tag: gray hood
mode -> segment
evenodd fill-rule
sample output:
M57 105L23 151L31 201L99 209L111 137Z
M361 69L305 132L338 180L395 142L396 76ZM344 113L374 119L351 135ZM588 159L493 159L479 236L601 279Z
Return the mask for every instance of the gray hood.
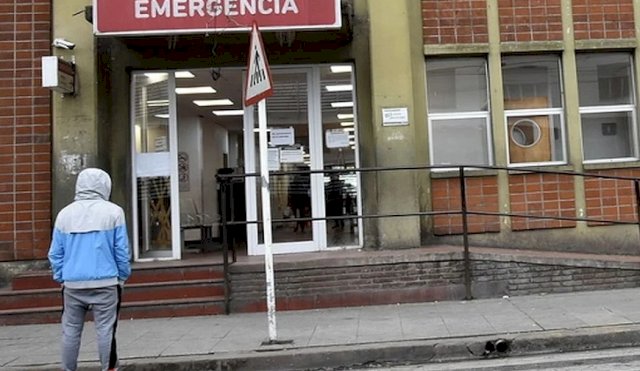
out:
M88 168L81 171L78 176L75 189L75 200L91 200L98 199L109 200L111 189L111 180L109 175L103 170L95 168Z

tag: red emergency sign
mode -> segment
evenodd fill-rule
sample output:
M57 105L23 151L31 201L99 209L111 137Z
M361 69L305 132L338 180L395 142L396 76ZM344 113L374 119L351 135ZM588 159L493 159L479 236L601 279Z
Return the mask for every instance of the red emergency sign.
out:
M250 30L253 22L258 23L262 31L269 30L292 30L340 28L341 24L340 0L94 0L94 32L99 35L128 35L197 33L213 31L220 32L232 32Z

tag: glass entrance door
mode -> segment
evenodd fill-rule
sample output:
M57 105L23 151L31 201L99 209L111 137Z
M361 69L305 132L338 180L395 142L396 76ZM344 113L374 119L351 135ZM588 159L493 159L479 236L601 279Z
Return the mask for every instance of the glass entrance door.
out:
M171 72L155 73L134 73L132 79L132 137L133 155L132 159L134 176L133 187L133 246L135 261L180 259L180 232L179 209L177 193L178 185L176 152L177 148L175 104L175 81Z
M320 109L313 103L318 101L314 95L317 90L313 88L318 82L314 77L312 68L299 69L273 69L274 95L266 100L268 130L269 134L269 170L291 173L284 176L270 176L271 211L273 219L305 218L320 217L326 212L322 194L323 184L322 174L310 174L304 172L322 168ZM293 222L281 221L272 223L273 243L273 253L281 253L315 251L325 246L325 223L321 221L303 221ZM259 222L248 226L248 250L249 255L264 254L262 215L262 204L258 179L252 177L247 180L247 220ZM255 105L245 109L245 153L247 172L259 173L260 157L258 129L258 109Z

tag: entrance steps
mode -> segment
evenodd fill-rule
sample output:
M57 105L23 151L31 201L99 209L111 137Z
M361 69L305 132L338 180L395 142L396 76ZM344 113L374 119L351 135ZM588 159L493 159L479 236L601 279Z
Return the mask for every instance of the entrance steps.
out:
M122 299L120 320L144 318L172 317L219 314L224 313L224 290L223 269L221 264L188 264L190 265L160 266L134 266L131 278L125 286ZM51 271L39 271L18 275L13 278L11 287L0 291L0 325L51 323L59 322L62 309L61 287L51 279Z

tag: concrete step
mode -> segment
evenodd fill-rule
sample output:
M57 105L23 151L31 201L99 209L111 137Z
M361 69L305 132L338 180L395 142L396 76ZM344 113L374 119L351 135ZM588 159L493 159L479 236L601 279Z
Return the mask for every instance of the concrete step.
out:
M168 300L138 301L123 302L121 306L120 316L120 320L151 318L178 317L208 315L224 314L224 297L218 296L217 297L201 298L192 298ZM49 307L27 308L8 310L0 310L0 325L17 325L51 323L55 323L60 321L62 310L62 306L51 306ZM92 320L90 314L86 320Z
M128 284L141 283L169 282L187 280L222 279L224 275L222 265L186 265L182 266L150 267L142 266L133 268L131 277L127 282ZM52 280L50 271L38 271L18 275L13 278L11 286L13 290L28 290L52 288L56 288L60 285Z
M209 298L224 295L224 282L220 279L200 279L196 280L144 283L137 283L127 284L123 292L123 302L153 301L164 300L194 298ZM6 291L0 292L0 310L6 310L58 306L62 305L61 296L61 290L59 286L55 288L28 290Z

